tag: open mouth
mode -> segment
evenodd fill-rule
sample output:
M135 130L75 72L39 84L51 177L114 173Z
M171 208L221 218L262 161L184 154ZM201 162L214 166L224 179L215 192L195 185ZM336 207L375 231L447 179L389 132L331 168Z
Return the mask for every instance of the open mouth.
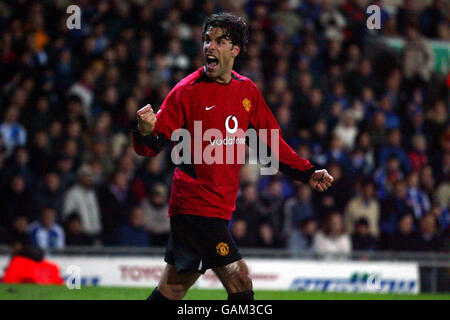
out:
M218 58L213 55L206 55L206 62L207 68L211 71L216 68L219 62Z

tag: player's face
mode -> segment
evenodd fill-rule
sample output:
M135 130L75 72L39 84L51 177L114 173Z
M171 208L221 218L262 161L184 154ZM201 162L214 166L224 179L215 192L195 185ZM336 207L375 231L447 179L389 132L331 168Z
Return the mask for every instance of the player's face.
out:
M231 72L235 58L239 53L240 49L239 46L233 45L230 39L224 35L223 29L211 26L205 34L203 40L204 58L205 70L208 77L218 82L228 83L231 79Z

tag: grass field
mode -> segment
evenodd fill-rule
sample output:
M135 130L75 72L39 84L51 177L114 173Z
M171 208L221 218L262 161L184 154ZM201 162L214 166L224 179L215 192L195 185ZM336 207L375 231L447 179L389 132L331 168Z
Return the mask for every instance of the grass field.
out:
M39 300L142 300L146 298L152 290L152 288L129 288L107 287L83 287L79 290L70 290L63 286L55 286L24 284L14 285L0 284L0 300L22 300L26 299ZM417 299L424 300L450 300L450 294L426 294L412 295L378 294L340 293L305 292L295 291L265 291L261 290L255 292L255 299L258 300L413 300ZM227 296L224 290L209 290L193 289L188 292L185 300L226 300Z

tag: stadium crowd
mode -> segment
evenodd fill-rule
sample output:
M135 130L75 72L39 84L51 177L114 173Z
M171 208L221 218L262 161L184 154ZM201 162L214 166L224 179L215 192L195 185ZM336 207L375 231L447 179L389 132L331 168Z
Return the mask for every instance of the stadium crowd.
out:
M449 249L450 225L450 128L448 118L450 77L435 72L430 39L450 42L448 6L443 0L424 1L422 7L410 0L399 1L399 6L387 6L384 1L368 1L364 6L355 0L329 1L312 0L274 1L255 0L243 1L150 0L112 1L13 0L0 2L0 244L23 243L46 249L77 245L164 246L170 229L167 213L173 166L168 149L153 159L136 156L131 144L131 133L136 124L136 110L149 102L157 110L170 89L182 78L202 65L202 20L212 12L229 11L246 17L251 29L248 50L237 61L236 70L254 81L262 92L279 123L286 141L304 158L309 159L318 167L326 167L335 179L335 185L323 194L312 192L309 186L295 183L281 174L260 177L257 165L243 165L241 172L241 186L234 215L230 227L238 246L309 250L321 253L372 250L440 251ZM402 37L406 42L398 55L388 50L376 55L368 48L367 39L379 40L384 36ZM368 3L381 6L381 30L367 30L365 10ZM81 7L81 30L68 30L66 8L71 3Z

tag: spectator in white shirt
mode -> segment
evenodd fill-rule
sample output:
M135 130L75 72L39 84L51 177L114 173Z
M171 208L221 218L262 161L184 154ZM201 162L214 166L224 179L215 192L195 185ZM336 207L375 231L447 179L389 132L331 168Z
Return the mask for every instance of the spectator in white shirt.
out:
M92 236L98 235L102 231L101 220L101 215L99 207L97 195L93 187L92 179L93 171L89 165L82 165L78 171L78 182L71 188L67 192L64 197L63 214L66 217L75 211L79 213L82 223L83 231Z
M145 218L145 226L150 235L151 243L156 246L160 245L161 246L166 244L169 236L170 228L170 221L168 218L168 202L167 204L168 189L162 184L158 183L153 186L149 199L145 198L141 204L141 209L143 210Z
M358 134L358 127L356 126L356 122L354 116L350 110L346 110L343 114L339 122L334 131L334 134L339 137L342 142L343 147L347 150L351 150L354 148L355 140Z
M328 258L333 258L345 256L349 254L352 250L351 239L349 235L344 232L344 225L342 216L338 212L334 212L327 216L322 230L317 233L314 237L313 242L313 250L317 253L323 257Z

